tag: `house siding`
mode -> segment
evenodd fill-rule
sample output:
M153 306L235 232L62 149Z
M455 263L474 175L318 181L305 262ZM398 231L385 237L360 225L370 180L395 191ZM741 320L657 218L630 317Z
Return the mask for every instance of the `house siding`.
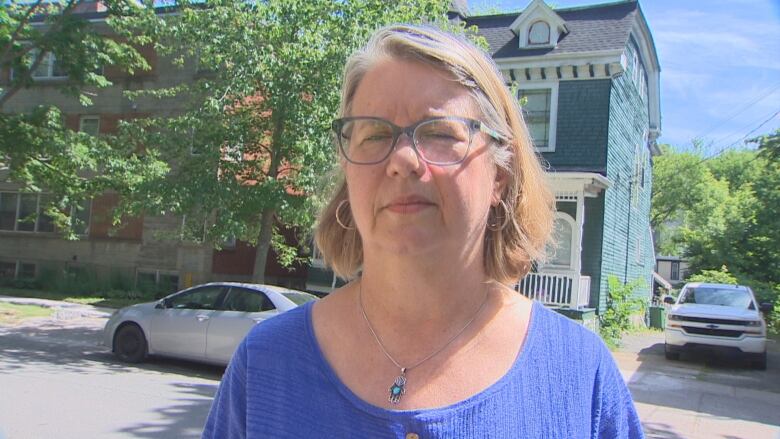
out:
M637 296L649 297L652 283L653 256L652 241L649 227L650 193L652 185L649 153L645 154L647 147L645 135L649 128L647 107L630 76L629 71L612 81L610 96L609 129L607 148L607 177L614 183L604 194L604 219L599 301L596 306L600 313L606 308L607 282L608 275L616 275L621 281L630 282L638 278L643 280L643 284L636 292ZM644 188L639 188L639 180L634 175L637 157L645 157L643 167L645 181ZM638 190L637 201L632 206L632 190ZM639 245L642 254L637 259Z
M610 79L595 80L563 81L559 82L556 139L556 152L542 153L544 159L548 161L553 169L570 170L590 170L596 172L604 172L606 157L610 102Z

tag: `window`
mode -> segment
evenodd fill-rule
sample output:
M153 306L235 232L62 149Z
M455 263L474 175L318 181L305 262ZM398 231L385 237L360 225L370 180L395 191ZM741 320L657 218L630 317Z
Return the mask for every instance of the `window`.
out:
M16 231L26 231L33 232L36 230L38 206L38 194L20 194L20 199L17 218Z
M43 58L38 66L32 73L32 77L36 79L45 79L64 78L68 76L64 73L54 54L48 52L43 55ZM36 60L40 53L39 49L32 49L31 54Z
M140 291L152 292L171 293L178 290L179 280L179 275L175 272L160 270L147 270L139 269L136 275L136 286Z
M252 313L272 310L276 309L271 300L263 293L259 291L251 291L243 288L231 287L231 288L221 307L220 308L227 311L251 312Z
M528 45L545 45L550 44L550 27L546 22L542 21L538 21L530 26L528 37Z
M34 279L36 276L36 264L32 263L26 263L20 262L18 271L17 276L18 279Z
M45 210L49 204L53 201L53 196L46 194L41 194L39 200L39 206L37 230L39 232L47 232L51 233L55 231L54 221L52 217L46 214Z
M554 230L555 248L548 247L547 253L549 257L547 264L558 268L571 268L573 256L572 252L575 246L573 245L574 239L574 230L575 222L568 214L562 213L557 213L554 225Z
M99 116L81 116L80 122L79 131L84 132L90 135L95 136L99 136L100 124L100 120Z
M17 264L14 262L0 261L0 279L5 280L12 280L16 278L16 268Z
M0 230L15 230L17 208L18 206L18 193L0 192Z
M670 280L679 280L680 278L680 263L675 261L671 262L671 269Z
M51 233L56 232L53 218L46 214L45 210L52 200L52 196L48 194L20 193L9 192L0 192L0 230L26 232ZM76 235L86 235L88 231L91 205L90 200L86 200L80 204L71 208L70 213L72 218L79 219L73 222Z
M555 114L557 107L557 84L553 87L533 88L519 90L519 99L525 98L525 103L522 107L525 121L536 148L543 152L550 151L554 151L555 121Z
M216 305L223 291L223 287L219 286L206 286L173 296L167 302L168 307L176 309L195 309L212 310L216 309Z

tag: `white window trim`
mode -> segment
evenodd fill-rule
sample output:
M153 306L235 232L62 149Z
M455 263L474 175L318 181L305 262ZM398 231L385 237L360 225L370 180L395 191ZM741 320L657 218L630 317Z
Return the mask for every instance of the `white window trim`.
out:
M90 115L92 116L81 116L79 122L79 132L83 132L83 128L85 120L97 120L97 132L98 136L100 134L100 130L101 124L100 116Z
M559 83L556 81L549 82L527 83L520 83L517 91L526 90L551 89L550 104L550 119L548 137L548 144L546 148L534 147L539 152L555 152L556 146L557 121L558 99ZM515 98L520 99L519 95Z

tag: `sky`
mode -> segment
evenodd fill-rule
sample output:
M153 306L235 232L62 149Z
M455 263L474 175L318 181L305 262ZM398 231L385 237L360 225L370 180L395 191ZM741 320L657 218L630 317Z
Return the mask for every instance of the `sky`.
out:
M780 0L639 0L653 36L660 63L662 134L658 142L674 145L678 150L692 149L692 139L697 138L703 141L705 157L727 150L744 147L744 139L768 133L780 127ZM469 11L519 11L529 4L531 0L468 0ZM561 8L611 2L607 0L554 0L547 2L555 8Z

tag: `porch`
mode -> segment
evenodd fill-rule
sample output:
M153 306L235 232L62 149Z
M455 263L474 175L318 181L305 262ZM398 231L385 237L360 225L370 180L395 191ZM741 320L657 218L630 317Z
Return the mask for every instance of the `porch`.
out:
M586 214L585 209L585 199L597 197L612 184L607 178L597 173L573 172L556 172L547 174L548 182L555 193L557 210L555 218L554 229L555 245L548 246L548 260L542 264L515 284L515 290L531 299L536 300L551 308L574 310L587 310L591 300L591 277L582 273L583 235Z

